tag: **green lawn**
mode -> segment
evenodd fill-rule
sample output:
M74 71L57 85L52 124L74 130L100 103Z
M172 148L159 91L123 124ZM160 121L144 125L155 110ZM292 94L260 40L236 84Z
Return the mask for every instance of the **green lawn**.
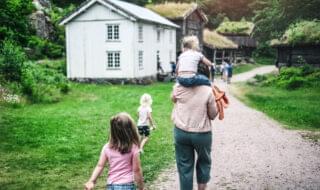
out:
M1 189L82 189L85 181L89 178L98 158L101 149L108 137L109 119L114 114L124 111L128 112L136 119L136 111L139 104L139 97L146 92L151 94L153 98L153 115L158 128L151 134L151 138L141 157L145 180L150 181L154 179L161 169L169 165L174 159L174 153L172 131L172 123L170 118L172 106L169 98L173 83L162 84L158 83L150 86L116 85L72 84L72 91L63 98L61 102L54 104L41 104L27 105L17 108L0 105L0 183ZM106 176L106 171L103 176L98 179L98 189L104 189Z
M269 87L263 86L252 86L245 84L238 84L232 88L232 92L241 100L250 106L255 108L265 113L269 116L285 124L287 128L294 129L320 130L320 103L319 99L320 95L320 88L319 86L311 88L302 88L295 90L287 90L270 86Z

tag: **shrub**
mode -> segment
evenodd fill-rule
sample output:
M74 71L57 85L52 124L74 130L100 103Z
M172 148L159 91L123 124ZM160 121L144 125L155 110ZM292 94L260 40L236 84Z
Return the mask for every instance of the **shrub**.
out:
M2 45L0 52L0 73L4 78L5 80L12 81L19 81L21 80L22 68L23 64L26 60L26 57L21 47L17 46L14 42L9 40L5 40Z
M32 62L28 62L24 68L23 73L22 88L24 94L28 95L29 99L34 103L41 102L48 102L46 103L54 102L58 102L61 97L61 92L66 93L70 91L70 87L66 78L63 74L55 69L49 68L45 65L37 64Z
M267 76L263 75L258 75L258 74L254 76L255 80L260 83L261 82L265 81L266 79L267 81Z
M45 58L45 57L54 59L59 58L63 56L64 48L63 46L53 43L47 40L40 39L40 38L35 36L31 36L29 39L28 46L31 50L28 55L29 58L33 60L37 60Z
M305 85L306 84L307 84L305 79L301 77L294 76L284 83L283 83L285 88L289 90L293 90L301 87Z

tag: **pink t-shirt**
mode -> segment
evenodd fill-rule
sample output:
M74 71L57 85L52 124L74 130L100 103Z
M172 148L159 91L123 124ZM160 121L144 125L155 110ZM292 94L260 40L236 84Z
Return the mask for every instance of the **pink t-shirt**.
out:
M107 181L107 184L121 184L134 182L133 163L133 156L139 154L139 148L137 145L133 145L130 153L122 154L121 153L115 150L110 148L108 143L103 147L103 151L108 160L109 165L109 169Z

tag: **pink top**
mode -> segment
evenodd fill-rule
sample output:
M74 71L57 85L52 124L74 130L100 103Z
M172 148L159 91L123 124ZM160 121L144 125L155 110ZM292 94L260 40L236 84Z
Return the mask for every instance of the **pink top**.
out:
M140 153L139 152L139 148L137 145L133 145L130 153L122 154L121 153L115 150L110 148L108 142L103 148L104 155L106 156L109 164L109 169L108 173L107 184L121 184L134 182L133 163L133 156L135 156Z
M215 99L211 87L205 85L192 87L187 88L180 85L175 85L172 94L177 100L174 106L172 114L172 119L176 127L177 127L185 131L192 132L206 132L211 131L211 121L215 118L217 114L217 110L215 104Z

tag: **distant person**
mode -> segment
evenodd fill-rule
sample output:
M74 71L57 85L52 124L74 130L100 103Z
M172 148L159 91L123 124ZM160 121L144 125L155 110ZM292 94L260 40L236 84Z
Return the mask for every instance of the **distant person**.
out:
M214 63L211 67L210 72L211 70L211 81L214 82L215 73L216 71L216 67Z
M204 85L211 86L211 83L209 79L205 76L197 73L198 68L198 64L204 64L208 67L212 67L212 63L200 52L199 51L199 41L197 37L195 36L186 36L185 38L184 36L182 43L183 51L180 55L178 59L177 68L177 79L178 83L186 87L190 87L200 85Z
M233 72L233 67L231 62L230 61L226 64L228 65L227 70L227 83L230 84L231 82L231 80Z
M224 62L223 60L222 63L220 66L220 72L221 78L223 81L224 71L224 65L225 67Z
M131 117L126 113L120 113L110 119L110 138L108 143L104 145L101 151L100 156L98 163L93 172L88 182L85 183L85 189L90 190L94 188L97 179L101 174L107 162L109 166L106 190L136 190L135 183L136 182L139 190L143 190L144 188L143 178L139 155L139 139L136 127Z
M172 113L172 119L175 126L174 129L174 141L176 162L179 176L180 190L193 190L193 181L194 169L196 169L196 177L198 186L198 190L205 190L210 178L211 163L212 133L212 121L217 116L217 112L215 100L211 87L205 85L190 87L184 87L178 83L174 87L171 98L175 104ZM209 68L206 67L208 71L201 74L208 73L205 77L209 77Z
M150 129L156 129L156 127L152 117L152 107L151 109L152 101L152 96L146 93L142 95L140 99L140 105L138 109L138 125L137 123L139 133L140 135L140 140L141 144L140 145L140 149L141 153L143 153L143 149L149 138L150 133Z
M171 66L171 76L174 77L175 77L176 71L176 66L175 62L172 61L170 62Z
M224 59L223 63L222 61L223 69L223 77L222 77L224 82L228 81L227 80L228 74L228 63L227 59Z

